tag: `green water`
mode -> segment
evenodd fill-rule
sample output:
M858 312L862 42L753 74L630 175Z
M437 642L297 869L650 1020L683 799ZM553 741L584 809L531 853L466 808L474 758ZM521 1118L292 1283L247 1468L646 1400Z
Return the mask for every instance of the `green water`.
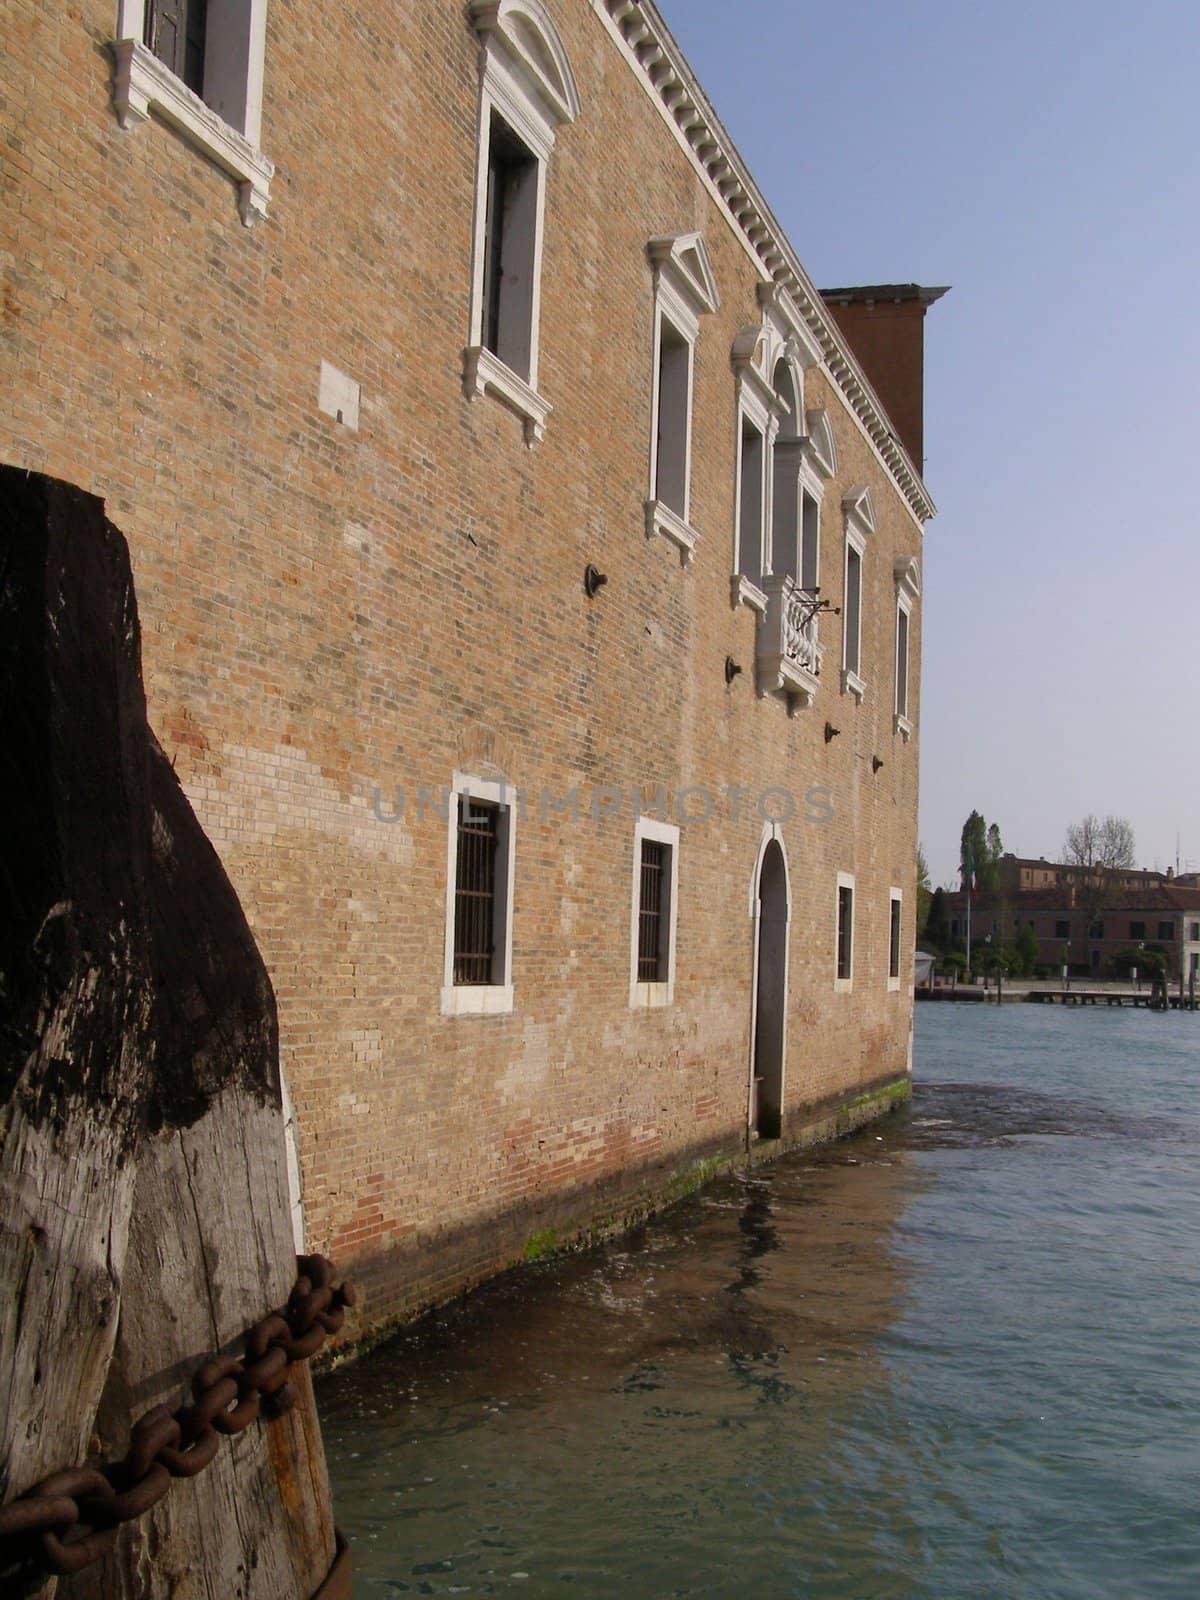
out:
M620 1244L522 1270L323 1382L319 1391L339 1521L353 1541L357 1596L710 1597L985 1600L1197 1600L1200 1580L1200 1016L1010 1008L918 1007L914 1105L833 1150L793 1157L749 1180L726 1179Z

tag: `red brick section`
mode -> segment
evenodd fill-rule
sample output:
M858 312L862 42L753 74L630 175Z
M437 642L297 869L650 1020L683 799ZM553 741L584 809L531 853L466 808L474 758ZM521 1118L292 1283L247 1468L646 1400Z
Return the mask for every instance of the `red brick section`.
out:
M920 471L924 461L924 321L927 308L948 290L909 284L876 286L822 291L826 304L889 414L900 442Z
M837 1107L907 1074L919 746L893 733L895 559L921 554L921 530L827 375L808 374L806 404L829 409L841 460L823 501L822 593L841 604L844 492L868 484L879 521L864 564L863 705L839 691L840 621L822 621L827 666L813 710L754 694L755 616L730 607L735 459L734 336L758 315L754 264L586 0L551 0L584 102L579 121L560 130L547 185L539 387L553 407L544 444L528 451L516 418L492 399L464 398L480 51L462 5L270 4L262 145L276 165L267 222L245 229L229 179L158 120L122 132L110 105L111 0L13 0L0 73L4 204L0 211L0 460L48 472L102 496L133 551L152 723L236 886L278 992L284 1063L296 1107L308 1241L368 1283L375 1322L439 1299L521 1254L532 1236L630 1213L700 1155L735 1153L745 1145L752 990L751 885L763 827L755 797L774 786L797 797L784 831L792 893L785 1126L789 1136L835 1127ZM582 791L583 811L517 823L513 1014L446 1019L440 1014L447 854L446 824L417 810L417 791L489 762L530 793ZM652 354L651 235L702 229L723 301L702 323L696 353L691 514L701 539L692 570L644 530ZM632 805L592 823L587 800L597 786L713 792L714 821L681 830L675 1005L650 1012L629 1009ZM851 995L833 992L837 871L857 876L855 979ZM362 383L361 429L354 434L316 409L322 358ZM888 992L889 886L904 889L903 993ZM919 725L920 603L912 620L909 716ZM806 822L805 791L829 789L833 819ZM611 579L593 601L582 590L588 561ZM408 799L403 821L380 823L392 809L397 784ZM730 653L746 670L727 688L722 665ZM737 821L721 790L745 789Z

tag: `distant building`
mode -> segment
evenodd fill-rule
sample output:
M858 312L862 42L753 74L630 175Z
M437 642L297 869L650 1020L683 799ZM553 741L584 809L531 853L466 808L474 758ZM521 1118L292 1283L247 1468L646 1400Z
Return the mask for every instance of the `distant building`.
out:
M1075 864L1050 862L1045 857L1034 859L1005 854L998 864L999 877L998 888L1001 893L1023 893L1084 880L1096 870ZM1183 885L1184 879L1175 879L1170 868L1165 872L1155 870L1130 868L1106 873L1106 881L1110 887L1126 890L1141 890L1174 882ZM1189 880L1191 887L1200 884L1200 875L1192 874Z
M1162 881L1126 887L1124 875L1105 891L1108 897L1095 916L1089 913L1095 899L1086 895L1082 883L1070 881L1016 893L1001 891L975 896L971 912L971 939L973 950L986 941L1014 945L1027 927L1034 931L1040 964L1057 968L1065 961L1076 972L1083 970L1099 978L1115 976L1114 959L1119 953L1143 945L1166 952L1170 976L1187 980L1194 972L1200 984L1200 888L1181 887L1161 874L1144 874ZM946 906L951 940L961 943L966 937L966 896L960 891L947 896ZM1055 871L1070 871L1047 863L1031 863Z

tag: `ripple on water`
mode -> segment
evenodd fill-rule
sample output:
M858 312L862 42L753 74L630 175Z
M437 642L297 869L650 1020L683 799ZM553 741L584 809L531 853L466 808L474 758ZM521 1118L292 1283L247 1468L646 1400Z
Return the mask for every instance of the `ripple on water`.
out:
M881 1600L1194 1600L1200 1586L1194 1511L1200 1500L1200 1356L1193 1330L1200 1286L1199 1025L1194 1018L941 1007L918 1013L916 1098L910 1110L834 1149L803 1153L749 1179L727 1179L619 1245L545 1263L483 1290L319 1385L339 1517L352 1537L360 1595L697 1596Z

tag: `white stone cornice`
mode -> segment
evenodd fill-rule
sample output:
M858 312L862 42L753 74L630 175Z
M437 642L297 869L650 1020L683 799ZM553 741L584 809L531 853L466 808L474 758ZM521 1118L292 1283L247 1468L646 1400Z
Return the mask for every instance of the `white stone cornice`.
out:
M757 364L760 349L766 337L766 331L760 323L745 325L735 337L731 350L731 360L736 372L747 366Z
M874 535L876 528L876 521L872 497L869 489L863 486L855 486L843 496L842 505L848 527L862 535Z
M920 567L917 558L913 556L899 556L894 563L894 575L898 591L914 600L920 596Z
M152 111L238 183L240 218L248 226L266 216L274 165L260 150L187 87L138 39L123 36L114 42L113 104L122 128L131 129L148 120Z
M591 0L592 7L615 39L717 201L727 213L746 250L770 283L783 287L796 309L797 321L820 352L820 360L833 377L849 409L890 474L919 526L937 513L917 467L894 434L886 412L717 115L652 0ZM648 74L642 63L651 47L670 64L671 95L661 92L669 77Z
M540 108L551 124L572 123L580 114L581 104L575 79L559 35L542 0L469 0L467 12L486 52L499 48L524 89L541 103Z
M717 311L721 302L703 236L697 232L683 232L676 234L655 236L648 241L647 252L653 266L657 283L667 280L674 290L688 305L693 318Z
M469 399L490 392L507 405L522 419L525 442L530 447L544 439L546 422L552 408L535 390L515 373L489 349L483 346L471 346L464 353L464 391Z
M826 411L822 408L807 411L805 421L807 433L803 438L806 459L810 458L820 476L825 479L835 476L838 470L838 455L835 436Z
M767 378L759 369L759 350L768 335L762 324L752 324L739 331L731 349L731 363L736 377L738 400L765 431L769 423L779 415L779 399Z
M682 518L663 502L658 500L648 500L645 505L646 517L646 533L648 538L662 536L675 545L679 551L681 563L685 568L691 566L698 539L696 531Z

